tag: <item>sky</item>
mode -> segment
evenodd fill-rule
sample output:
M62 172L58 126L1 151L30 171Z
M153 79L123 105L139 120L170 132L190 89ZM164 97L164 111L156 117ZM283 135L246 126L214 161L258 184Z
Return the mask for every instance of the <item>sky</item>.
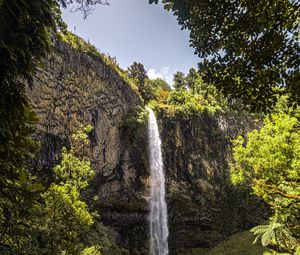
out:
M196 67L200 59L194 54L194 50L189 45L189 32L186 30L181 30L178 24L175 16L163 9L162 4L155 5L155 4L150 5L148 0L109 0L110 6L98 5L92 13L85 20L80 12L72 12L69 10L63 10L63 18L72 32L89 41L99 49L101 53L107 53L112 57L116 57L118 64L124 69L131 65L134 61L142 63L147 71L149 78L161 78L172 84L173 74L177 71L181 71L185 73L192 67Z

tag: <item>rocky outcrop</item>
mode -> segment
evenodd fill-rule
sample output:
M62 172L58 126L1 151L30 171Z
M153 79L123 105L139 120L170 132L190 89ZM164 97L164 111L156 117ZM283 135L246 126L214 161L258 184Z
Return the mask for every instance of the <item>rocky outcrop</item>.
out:
M146 249L147 243L147 220L148 210L145 195L146 190L144 180L147 175L146 168L143 164L144 161L139 154L133 147L128 145L124 142L127 138L123 127L128 114L137 106L142 104L140 97L119 75L113 68L104 62L101 58L88 53L84 53L71 47L65 42L55 39L55 47L51 54L45 59L42 67L38 70L35 78L27 87L27 93L34 109L40 117L36 133L41 143L41 149L33 163L34 171L45 180L51 179L53 166L60 161L60 153L62 146L68 146L71 134L82 125L92 124L94 128L90 135L91 144L89 154L96 175L87 194L87 198L91 201L94 196L100 197L98 201L93 201L93 208L98 209L102 220L113 228L119 233L118 240L122 246L140 250ZM140 149L145 150L145 144L141 144ZM140 235L135 237L134 233Z
M37 174L47 182L51 179L53 166L59 162L61 148L68 145L71 134L81 125L92 124L94 128L90 135L91 144L89 154L96 174L85 196L93 208L99 211L102 221L116 231L119 245L129 250L131 254L148 254L148 225L147 221L149 192L146 131L146 126L128 127L128 117L137 106L142 105L140 97L118 73L98 56L77 50L65 43L55 39L55 48L45 61L32 82L27 84L27 94L40 118L36 134L41 143L41 150L32 164ZM183 254L189 249L196 247L210 247L233 233L250 227L260 219L264 211L256 210L257 202L243 191L230 186L228 179L231 154L231 139L252 129L256 126L252 119L244 115L230 114L217 114L213 116L204 113L200 116L188 120L178 119L169 119L159 116L166 174L167 196L170 231L170 254ZM98 200L93 200L96 195Z
M211 115L204 112L201 116L188 119L167 119L161 116L162 137L167 181L167 195L169 218L171 254L178 254L183 255L186 251L198 247L206 248L212 247L233 233L247 229L260 222L262 218L266 216L266 211L259 201L249 195L248 191L231 185L229 178L229 163L232 158L232 140L239 135L244 135L260 125L246 114L228 113L222 113Z

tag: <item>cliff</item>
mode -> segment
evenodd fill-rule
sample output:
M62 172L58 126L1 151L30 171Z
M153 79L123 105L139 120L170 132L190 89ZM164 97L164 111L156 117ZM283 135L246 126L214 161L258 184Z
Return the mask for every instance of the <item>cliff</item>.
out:
M148 208L149 188L147 184L148 173L146 125L128 126L128 121L134 114L134 109L144 104L134 88L120 73L115 66L108 63L99 55L77 49L58 39L54 39L54 49L37 72L35 79L27 85L27 94L41 120L37 126L36 136L41 142L41 149L33 163L34 172L47 183L52 177L51 170L59 161L62 146L68 146L71 134L81 125L92 124L94 129L90 135L90 158L96 174L88 190L84 195L94 209L98 210L104 223L116 231L119 245L129 250L131 254L147 254L148 244ZM170 231L169 245L171 250L170 254L182 254L195 247L211 247L231 234L250 227L258 221L264 212L256 209L258 203L244 191L231 187L228 180L228 164L231 157L231 139L252 129L256 126L252 119L244 115L231 114L218 114L214 116L205 113L189 120L159 118L162 138L167 185L167 197ZM97 196L97 200L92 199Z
M259 122L244 114L230 113L220 113L212 115L205 112L197 117L193 117L188 120L178 119L169 119L160 115L165 166L167 179L167 194L170 235L169 240L173 253L182 255L196 247L212 247L234 233L247 229L257 224L266 217L267 212L261 202L250 195L248 190L238 187L233 187L230 182L229 175L229 164L232 158L232 145L231 141L239 135L243 135L259 126Z
M147 235L147 203L144 198L145 188L143 180L147 175L146 169L142 164L138 152L133 151L124 143L126 139L123 127L128 114L137 106L143 104L138 94L124 78L110 65L105 62L101 57L89 52L83 52L72 47L67 43L54 38L54 49L44 61L43 66L38 70L34 80L27 87L27 94L35 110L41 118L37 126L36 135L41 144L41 149L33 163L34 171L46 182L51 180L52 167L60 161L60 153L62 146L68 146L71 134L82 125L92 124L94 129L90 135L90 150L89 155L96 175L85 198L91 201L94 196L99 196L99 201L94 202L93 206L99 209L102 220L120 233L117 238L122 246L136 248L140 250L146 245L147 236L137 238L144 240L144 242L136 241L134 235L127 235L123 233L133 233L137 228Z

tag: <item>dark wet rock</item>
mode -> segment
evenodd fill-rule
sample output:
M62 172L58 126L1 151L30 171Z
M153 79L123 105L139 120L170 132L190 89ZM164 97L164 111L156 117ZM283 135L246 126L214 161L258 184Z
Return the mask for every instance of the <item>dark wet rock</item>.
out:
M70 135L82 125L91 124L95 127L90 136L91 143L89 154L96 174L88 190L83 194L94 210L98 210L102 221L117 232L119 245L130 250L130 254L147 254L148 242L148 224L149 176L147 154L146 127L141 130L126 129L126 120L132 109L142 104L140 97L118 74L115 70L100 58L79 51L62 42L55 40L55 48L44 62L32 83L27 85L28 96L41 119L37 127L36 135L41 142L41 149L36 158L32 163L35 171L45 182L52 180L52 167L59 162L61 147L69 145ZM252 118L242 114L219 113L212 116L204 112L200 117L187 120L177 119L165 119L159 116L165 166L170 233L169 243L171 254L177 254L176 250L200 247L211 247L233 233L249 228L261 220L265 212L256 200L243 191L231 186L229 182L229 163L231 159L231 140L240 134L244 134L258 125ZM93 200L96 195L98 200Z
M178 254L183 254L182 250L199 247L204 248L212 247L232 234L248 228L260 222L266 215L266 210L260 201L249 195L249 191L232 186L229 177L229 164L232 159L232 140L239 135L243 135L259 126L259 122L244 114L231 113L222 113L211 115L204 112L200 117L196 117L189 120L177 119L166 119L161 116L160 126L161 124L164 157L167 180L167 197L169 217L170 236L169 240L172 254L177 254L176 250L181 249Z

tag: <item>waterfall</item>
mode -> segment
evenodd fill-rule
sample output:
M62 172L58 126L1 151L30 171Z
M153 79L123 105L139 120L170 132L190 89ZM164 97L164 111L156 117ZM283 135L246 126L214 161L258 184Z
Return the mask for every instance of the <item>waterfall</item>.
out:
M150 210L150 255L168 255L168 236L167 213L167 208L165 198L165 179L164 174L161 147L161 141L159 135L158 127L155 115L151 109L147 109L149 113L148 134L149 151L149 155L151 178L150 183L151 187Z

